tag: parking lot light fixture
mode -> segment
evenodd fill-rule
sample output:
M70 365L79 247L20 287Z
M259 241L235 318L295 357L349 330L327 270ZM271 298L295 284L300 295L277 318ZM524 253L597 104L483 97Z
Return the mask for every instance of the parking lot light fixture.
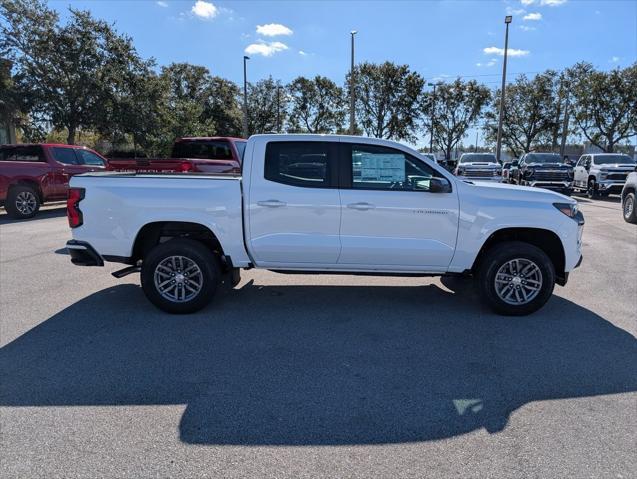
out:
M355 135L355 83L354 60L354 38L357 33L356 29L350 32L351 38L351 58L350 81L350 122L349 131L350 135Z
M496 149L496 158L499 163L501 161L502 126L504 112L505 90L506 74L508 50L508 40L509 26L512 21L512 16L506 16L505 19L506 28L505 35L505 42L503 63L503 67L501 91L497 136Z

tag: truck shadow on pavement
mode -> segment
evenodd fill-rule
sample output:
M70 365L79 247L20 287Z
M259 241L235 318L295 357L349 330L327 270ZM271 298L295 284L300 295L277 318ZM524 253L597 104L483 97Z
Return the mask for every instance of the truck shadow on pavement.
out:
M0 225L8 224L32 222L52 218L56 218L66 216L66 203L58 206L44 210L40 210L33 218L23 219L15 219L11 218L8 214L4 213L0 213Z
M493 434L504 429L512 412L529 402L637 391L637 339L590 311L556 295L539 314L521 318L499 317L482 309L472 289L463 281L444 282L451 290L435 285L421 286L263 286L247 283L234 292L222 292L214 304L192 316L170 316L153 309L135 285L121 285L100 291L67 308L0 349L0 406L187 405L179 426L181 441L194 444L292 445L333 445L399 443L447 438L483 428Z

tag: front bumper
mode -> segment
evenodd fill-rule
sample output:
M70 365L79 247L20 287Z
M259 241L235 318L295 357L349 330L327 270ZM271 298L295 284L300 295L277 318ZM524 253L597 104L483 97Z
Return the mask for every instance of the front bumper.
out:
M618 181L614 180L601 180L597 183L598 191L602 192L615 193L620 193L625 185L625 182Z
M71 240L66 243L66 247L71 257L71 261L74 265L83 266L104 266L104 260L90 244L83 241Z
M572 190L572 182L568 181L552 181L530 180L526 180L524 183L525 185L533 187L538 187L553 190Z

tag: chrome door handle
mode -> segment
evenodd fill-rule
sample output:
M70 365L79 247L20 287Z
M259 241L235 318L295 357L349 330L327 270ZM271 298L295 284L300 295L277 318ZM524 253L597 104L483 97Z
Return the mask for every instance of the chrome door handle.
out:
M278 200L266 200L264 201L259 201L258 200L257 205L265 207L269 207L273 208L286 206L286 203Z
M367 210L375 208L375 205L369 203L363 202L360 202L356 203L348 204L347 207L351 209L362 210Z

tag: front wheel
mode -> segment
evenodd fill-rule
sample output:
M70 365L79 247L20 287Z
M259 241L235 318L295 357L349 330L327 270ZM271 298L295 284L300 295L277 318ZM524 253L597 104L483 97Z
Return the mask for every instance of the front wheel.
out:
M187 239L173 239L154 247L142 263L141 280L143 290L148 299L161 310L175 314L184 314L196 312L204 307L212 300L221 278L220 266L218 259L211 250L198 241Z
M623 200L622 206L623 216L625 221L629 223L637 224L637 206L635 193L628 193Z
M528 315L540 309L548 300L552 294L555 282L555 270L550 258L540 249L528 243L512 241L498 244L487 252L479 271L479 284L482 296L486 302L495 312L505 315Z
M587 194L588 198L594 199L597 195L597 187L596 183L594 179L590 179L588 183Z

